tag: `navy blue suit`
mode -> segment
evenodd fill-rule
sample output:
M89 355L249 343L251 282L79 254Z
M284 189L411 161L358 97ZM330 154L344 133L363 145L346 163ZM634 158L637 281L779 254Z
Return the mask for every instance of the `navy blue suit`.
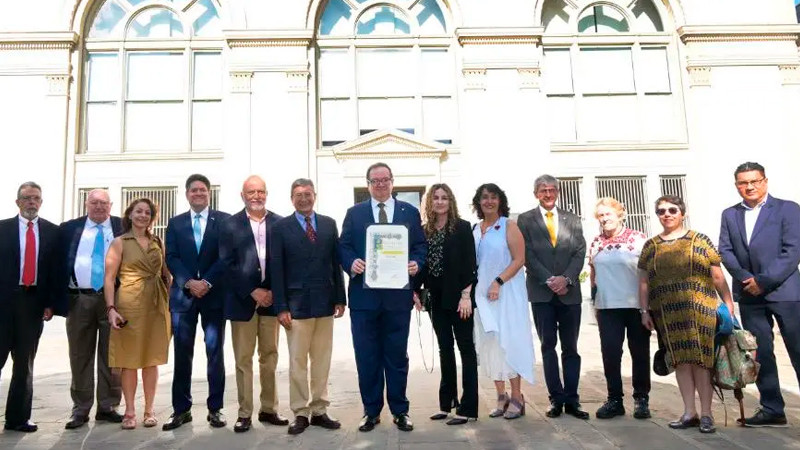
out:
M225 267L219 255L219 238L221 225L230 215L223 212L209 209L206 225L199 253L194 239L193 228L194 212L189 211L174 217L168 223L165 242L167 266L174 278L170 288L170 304L175 360L172 388L172 404L175 415L188 411L192 407L191 386L192 365L196 330L199 316L204 334L207 359L207 377L209 385L208 408L212 412L222 409L225 380L224 355L225 321L223 313L223 307L226 294ZM185 286L189 280L206 280L212 288L201 298L195 298Z
M777 321L792 364L800 382L800 329L797 325L800 321L800 273L797 268L800 263L800 207L797 203L768 196L760 212L748 243L745 226L745 208L741 203L726 209L722 214L719 248L723 263L733 278L733 297L739 303L743 326L755 335L758 342L757 359L762 366L756 383L760 393L762 408L772 415L784 415L784 402L781 394L774 352L772 325ZM743 290L741 282L752 277L765 292L759 296L752 296Z
M407 345L411 311L413 300L411 289L364 289L362 274L351 276L348 291L352 334L364 413L371 417L378 417L383 407L384 378L386 385L386 395L392 415L407 414L409 406L406 391L408 368ZM349 274L354 260L359 258L365 261L366 231L367 226L375 223L370 199L348 209L343 225L339 248L340 261L344 270ZM416 261L422 271L427 257L427 243L421 225L419 211L408 203L396 200L392 224L407 226L409 231L409 260ZM417 284L418 280L412 280L412 285Z

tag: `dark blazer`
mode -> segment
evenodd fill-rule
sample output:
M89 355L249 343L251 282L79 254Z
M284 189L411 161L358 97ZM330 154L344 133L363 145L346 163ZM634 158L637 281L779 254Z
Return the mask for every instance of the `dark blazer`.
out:
M249 321L256 310L256 303L250 294L255 288L271 289L270 274L270 241L271 229L282 217L268 210L266 218L267 243L264 282L261 281L261 269L256 246L250 222L244 209L223 221L220 233L219 255L226 267L227 286L230 291L224 305L225 319L237 321ZM258 308L257 313L261 315L275 316L274 304L267 308Z
M446 234L443 247L443 272L441 276L441 305L436 305L445 310L457 310L462 290L468 286L477 283L476 262L475 244L470 223L462 219L458 219L454 231ZM422 277L423 283L426 287L429 279L429 268L427 264ZM475 307L474 289L471 294L472 302Z
M58 271L58 279L57 288L55 291L54 314L66 317L69 311L69 301L68 290L70 282L74 274L74 266L78 248L81 238L88 216L83 216L78 218L63 222L59 227L60 234L59 238L61 254L60 262L63 264ZM122 233L122 227L121 218L112 215L110 218L113 236L118 238Z
M365 260L366 233L367 226L375 223L370 200L356 204L348 209L344 221L339 246L340 261L344 271L349 274L354 260L358 258ZM413 305L412 290L398 289L363 289L363 273L350 278L348 289L349 306L351 310L379 310L377 309L407 311L411 309ZM409 259L417 262L421 270L424 269L427 252L427 242L422 229L419 211L410 204L396 199L392 224L402 224L407 226L409 231ZM420 281L419 273L411 280L411 286L415 287Z
M765 204L760 212L751 236L750 243L747 242L744 217L745 209L742 204L737 204L724 210L722 214L719 248L722 262L733 278L733 294L735 299L743 303L750 303L763 300L772 301L800 301L800 273L797 268L800 263L800 207L797 203L768 196ZM766 292L760 297L754 297L743 291L741 281L754 277L757 283Z
M209 209L208 218L199 253L196 247L193 231L193 221L191 210L169 219L165 238L166 264L174 279L170 289L170 311L175 312L186 312L195 304L202 310L217 310L223 308L225 290L225 266L219 256L219 238L221 223L231 215L220 211ZM184 286L188 281L204 279L213 286L201 300L195 300Z
M337 254L339 238L337 224L332 218L315 213L317 240L313 244L308 238L304 229L293 214L275 223L272 229L270 249L271 253L270 266L275 313L289 311L293 319L305 319L331 316L334 312L334 304L346 305L343 276Z
M43 314L44 309L54 306L56 298L55 293L58 289L58 276L60 247L59 240L60 235L58 226L40 217L38 221L39 235L39 243L37 259L37 286L38 314ZM0 311L6 310L11 307L11 300L14 292L19 288L20 274L20 248L18 215L14 217L0 221L0 275Z
M558 231L556 247L551 245L549 233L538 207L520 215L517 222L525 242L526 284L530 302L549 302L553 297L553 293L545 283L549 277L562 275L571 279L573 283L564 296L556 296L564 304L579 304L582 300L580 285L578 279L583 267L586 250L586 243L583 235L580 217L557 207L558 221Z

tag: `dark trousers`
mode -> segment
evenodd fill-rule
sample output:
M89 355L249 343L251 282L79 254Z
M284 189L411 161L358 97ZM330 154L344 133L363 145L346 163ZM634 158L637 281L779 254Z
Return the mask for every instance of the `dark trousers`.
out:
M33 365L43 327L42 311L35 293L30 291L17 290L6 301L6 312L3 316L0 328L0 371L4 367L10 353L13 360L13 367L5 411L5 423L7 427L14 427L26 423L31 417L33 386Z
M623 396L623 390L621 372L621 363L623 352L623 343L627 331L628 348L632 359L632 373L633 395L635 399L648 399L651 387L650 370L650 332L641 323L641 315L638 309L631 308L597 310L601 349L609 399L621 400Z
M110 370L108 363L110 326L107 317L103 293L84 294L79 293L70 295L70 307L66 322L72 380L70 390L73 406L72 415L88 416L95 400L95 358L97 367L97 380L96 393L98 407L96 411L111 411L121 403L121 389L119 372Z
M207 407L209 411L216 411L222 408L225 385L225 373L223 352L225 333L225 322L222 309L201 311L197 306L193 306L188 312L171 312L175 362L172 387L172 404L174 413L180 414L189 410L192 406L191 383L196 330L199 316L204 335L204 339L207 359L207 377L209 388L209 394L207 400Z
M384 404L384 383L386 387L386 395L391 413L395 415L408 413L409 405L406 392L409 362L407 352L410 318L410 311L368 310L350 310L351 328L361 396L365 414L371 417L379 416Z
M577 343L579 334L581 318L581 304L564 305L555 296L548 302L532 303L532 310L536 329L540 340L544 374L550 401L556 404L579 404L578 386L580 376L581 358L577 350ZM563 367L563 385L559 366L558 355L555 348L559 339L561 343L561 363Z
M774 350L774 341L773 328L776 320L782 337L799 382L800 382L800 325L800 301L794 302L771 302L763 301L755 304L746 304L740 303L740 312L744 328L752 333L757 338L757 360L761 365L756 384L760 394L760 402L763 409L770 414L781 416L785 414L784 408L785 404L781 393Z
M466 320L462 319L457 311L442 309L438 300L442 291L432 289L430 293L432 300L431 320L436 334L439 347L441 372L439 395L440 410L449 412L455 406L457 414L466 417L477 417L478 409L478 388L477 359L473 335L474 318L473 314ZM460 353L462 364L462 396L459 403L458 397L456 360L454 350L454 337Z

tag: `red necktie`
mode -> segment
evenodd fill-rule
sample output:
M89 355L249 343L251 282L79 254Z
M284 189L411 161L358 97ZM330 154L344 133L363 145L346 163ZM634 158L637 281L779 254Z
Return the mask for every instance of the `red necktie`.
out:
M30 286L34 284L36 271L36 245L35 234L33 228L33 222L29 221L27 225L26 240L22 281L25 286Z
M310 242L315 243L317 239L317 234L312 225L310 216L306 216L305 218L306 230L306 235L310 241Z

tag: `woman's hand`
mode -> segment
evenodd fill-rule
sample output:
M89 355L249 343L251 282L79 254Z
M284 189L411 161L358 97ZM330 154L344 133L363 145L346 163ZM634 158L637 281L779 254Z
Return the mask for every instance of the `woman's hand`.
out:
M649 312L650 311L643 311L641 314L641 322L644 327L650 331L654 331L654 324Z
M467 320L472 314L472 306L471 299L468 297L464 298L461 298L458 305L457 312L459 313L459 317L463 320Z
M110 308L108 312L108 320L111 327L118 330L122 328L126 322L124 318L120 315L116 308Z
M422 311L422 306L420 298L417 292L414 292L413 294L414 308L418 311Z
M488 300L493 301L498 300L499 298L499 293L501 286L496 282L498 281L492 281L488 290Z

